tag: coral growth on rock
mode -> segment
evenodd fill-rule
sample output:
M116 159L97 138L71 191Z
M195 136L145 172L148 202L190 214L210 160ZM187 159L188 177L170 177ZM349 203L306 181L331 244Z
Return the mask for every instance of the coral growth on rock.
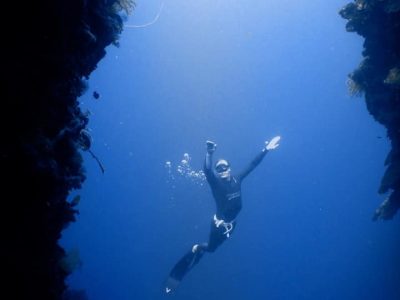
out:
M106 53L106 46L116 44L123 27L119 9L128 9L133 1L99 0L41 0L27 2L9 2L4 13L9 15L7 26L3 26L3 51L2 77L5 82L2 92L1 125L0 169L2 173L2 201L3 221L2 250L3 272L5 276L3 295L11 299L61 299L66 290L65 278L69 275L59 262L65 257L65 250L58 244L62 230L75 220L77 208L66 200L72 190L80 188L85 178L79 142L80 132L87 127L88 117L80 109L77 99L85 92L86 86L85 82Z
M392 148L385 162L387 168L378 191L383 194L388 192L388 196L375 212L373 219L392 219L400 207L400 68L400 0L357 0L348 4L339 11L340 15L347 20L346 31L355 32L364 37L363 59L358 68L349 75L349 88L351 94L364 95L368 111L376 120L387 128L387 135L391 142Z

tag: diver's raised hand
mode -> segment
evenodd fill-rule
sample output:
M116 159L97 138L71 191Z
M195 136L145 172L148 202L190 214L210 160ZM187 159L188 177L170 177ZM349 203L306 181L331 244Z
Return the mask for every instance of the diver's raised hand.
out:
M206 141L207 153L211 154L216 150L217 144L211 141L208 140Z
M265 148L267 151L276 149L279 146L279 142L281 138L280 136L277 136L272 139L272 140L268 142L267 140L265 143Z

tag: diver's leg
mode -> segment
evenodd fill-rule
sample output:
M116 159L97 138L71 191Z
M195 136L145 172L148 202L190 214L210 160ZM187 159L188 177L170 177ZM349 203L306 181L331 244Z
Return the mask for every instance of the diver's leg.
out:
M196 265L204 254L203 249L193 247L177 262L171 271L165 285L165 293L169 293L175 290L178 286L182 280L185 275Z
M217 227L214 220L211 223L210 235L209 236L209 241L207 245L208 246L204 248L205 251L210 252L214 252L224 241L228 239L228 235L223 233L227 230L222 226ZM234 226L230 232L231 235L232 233L234 228Z
M215 250L226 238L223 234L223 231L221 231L216 227L214 222L212 222L208 243L196 244L177 262L170 273L165 286L165 292L170 293L174 291L178 286L184 277L199 261L206 251L209 252L214 252Z
M166 282L164 292L169 293L173 292L178 286L184 277L201 259L205 252L213 252L229 237L224 233L226 229L222 226L217 227L214 221L212 221L211 226L208 243L196 244L177 262L170 273L168 278ZM234 228L232 228L231 233L232 233Z

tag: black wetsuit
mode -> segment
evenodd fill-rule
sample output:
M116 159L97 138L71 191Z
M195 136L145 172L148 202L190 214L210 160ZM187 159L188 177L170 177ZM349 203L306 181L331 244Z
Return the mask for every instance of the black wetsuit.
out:
M236 218L242 207L241 188L241 184L243 180L262 160L268 151L263 149L242 172L235 176L231 176L229 180L222 178L216 174L212 165L212 154L207 154L204 165L204 172L211 189L214 198L216 202L216 213L211 223L211 228L208 243L204 243L199 245L197 250L193 252L191 249L179 260L170 273L165 286L165 292L169 293L175 289L188 271L197 264L205 252L214 252L232 233L236 225Z
M211 225L211 229L208 244L202 244L201 249L210 252L214 252L218 246L222 244L230 235L233 231L236 225L236 218L242 208L241 185L244 178L255 169L262 160L268 151L263 149L242 172L237 175L231 175L230 181L222 178L221 178L216 174L212 165L212 159L208 163L206 158L204 165L204 172L211 189L214 198L216 203L216 218L213 219ZM230 223L232 227L229 231L229 236L226 232L227 228L223 226L217 226L217 222L216 219L224 222L225 223Z

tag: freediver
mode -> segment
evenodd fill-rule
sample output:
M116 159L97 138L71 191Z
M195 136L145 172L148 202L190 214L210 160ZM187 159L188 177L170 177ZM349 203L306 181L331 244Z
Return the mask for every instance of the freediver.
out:
M200 260L205 252L213 252L226 240L230 238L236 226L236 219L242 207L241 188L241 183L260 163L268 152L275 149L279 146L280 137L276 136L270 142L266 141L262 150L244 170L236 176L232 175L230 165L228 161L224 159L219 159L213 169L212 162L213 154L217 147L216 143L209 141L206 142L206 153L204 165L204 172L212 192L216 205L216 212L213 217L210 230L208 243L195 244L175 265L171 271L166 281L164 291L167 294L172 293L178 286L184 277Z

